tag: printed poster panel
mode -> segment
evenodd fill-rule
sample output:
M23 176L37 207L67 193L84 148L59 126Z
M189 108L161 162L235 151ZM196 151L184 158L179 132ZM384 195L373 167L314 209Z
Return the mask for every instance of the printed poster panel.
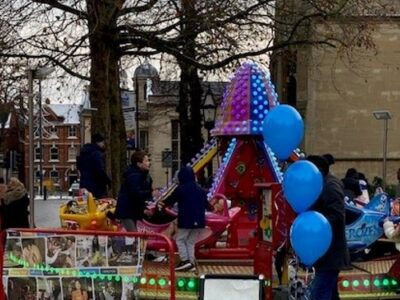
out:
M132 130L136 128L136 121L135 116L136 112L135 93L131 91L122 91L121 94L121 100L124 119L125 123L125 127L127 131Z
M4 256L3 284L8 300L33 299L47 300L54 299L80 300L99 299L103 300L126 299L134 299L138 291L138 278L141 274L145 250L145 242L140 239L124 237L65 235L8 232Z

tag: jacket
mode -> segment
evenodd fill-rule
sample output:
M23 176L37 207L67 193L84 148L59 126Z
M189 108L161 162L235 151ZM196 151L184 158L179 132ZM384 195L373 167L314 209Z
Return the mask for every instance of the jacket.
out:
M131 165L123 176L123 181L118 195L115 213L115 217L119 219L129 219L138 220L144 218L144 211L146 208L146 201L152 200L152 179L148 172L142 170L136 166Z
M388 220L383 223L384 232L387 238L395 242L395 246L398 251L400 251L400 231L396 229L392 221L391 221Z
M321 195L311 209L321 213L329 222L332 228L332 241L330 246L326 253L319 259L317 261L314 266L318 270L324 271L331 270L339 270L348 269L350 266L350 258L345 233L345 211L343 185L340 180L329 173L324 177L324 186Z
M165 206L171 206L177 202L178 204L178 228L192 229L195 228L205 228L205 212L208 207L208 204L206 192L196 183L194 173L191 167L183 167L178 174L179 185L175 190L165 201Z
M28 210L29 204L29 198L24 187L10 190L6 190L5 199L2 212L4 218L2 223L3 229L12 228L29 228L29 214Z
M85 188L92 193L95 198L101 198L107 196L107 185L111 185L111 181L106 172L105 167L105 157L103 149L96 144L85 144L82 148L79 157L77 157L77 167L81 174L80 181L80 188Z

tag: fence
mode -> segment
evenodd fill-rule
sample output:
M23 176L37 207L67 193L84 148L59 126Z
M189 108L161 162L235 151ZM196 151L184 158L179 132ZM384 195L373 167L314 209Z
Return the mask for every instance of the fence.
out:
M26 295L45 299L51 293L59 295L64 299L71 297L75 294L85 294L94 299L113 294L115 299L132 298L140 287L146 243L148 239L162 239L166 241L169 258L169 283L170 299L175 300L175 273L174 248L171 240L162 234L146 232L122 232L79 230L35 229L12 229L1 233L0 262L3 278L0 282L0 299L5 299L5 291L14 295Z

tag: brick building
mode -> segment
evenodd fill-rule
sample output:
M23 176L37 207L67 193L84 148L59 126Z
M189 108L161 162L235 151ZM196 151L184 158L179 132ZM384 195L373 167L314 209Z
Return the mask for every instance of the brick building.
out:
M79 111L81 106L66 104L43 104L42 110L35 113L34 130L34 168L35 172L34 181L36 189L41 186L41 179L43 185L50 189L67 190L70 185L78 179L78 172L76 168L76 157L80 150L81 140L81 133ZM26 125L25 130L24 152L26 154L24 158L25 174L29 174L29 136L29 129ZM25 176L26 185L28 186L28 176Z

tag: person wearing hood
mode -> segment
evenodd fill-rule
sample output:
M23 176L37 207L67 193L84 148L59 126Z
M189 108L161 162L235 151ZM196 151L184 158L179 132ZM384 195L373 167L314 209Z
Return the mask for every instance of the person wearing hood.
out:
M146 151L138 150L133 153L131 157L131 164L123 176L123 181L120 188L115 213L115 217L120 220L122 224L127 231L137 231L136 221L141 219L146 215L150 216L151 212L147 208L146 202L158 197L160 193L157 190L153 191L152 184L152 179L149 173L150 165L150 161Z
M175 203L178 203L178 228L176 238L176 242L180 258L180 262L175 269L177 271L196 271L195 250L195 245L201 233L205 227L205 212L209 207L206 192L196 183L195 176L192 167L186 166L181 168L178 174L178 180L179 184L175 191L162 203L166 206L171 206Z
M105 155L104 151L105 145L104 138L101 134L95 133L97 134L93 134L91 138L92 142L84 145L81 150L80 154L77 158L77 167L80 172L80 188L84 188L91 192L96 199L99 199L107 196L107 186L110 187L111 181L109 177L106 172L105 161Z
M344 192L349 201L354 201L354 200L362 195L362 191L360 186L359 177L359 172L354 168L349 168L346 172L345 176L342 180L342 181L344 188Z
M28 209L29 205L29 198L27 192L23 183L18 180L18 178L12 177L9 181L4 197L3 206L3 214L4 218L3 223L3 230L9 228L29 228L29 213Z
M345 232L345 214L344 191L342 182L330 173L329 167L332 163L323 156L311 155L306 159L313 163L319 170L323 177L323 189L319 197L310 209L319 212L327 219L331 226L332 230L332 241L327 251L322 257L318 259L314 265L315 271L315 276L311 288L312 300L334 300L339 298L337 281L340 270L348 269L350 266L350 259Z

